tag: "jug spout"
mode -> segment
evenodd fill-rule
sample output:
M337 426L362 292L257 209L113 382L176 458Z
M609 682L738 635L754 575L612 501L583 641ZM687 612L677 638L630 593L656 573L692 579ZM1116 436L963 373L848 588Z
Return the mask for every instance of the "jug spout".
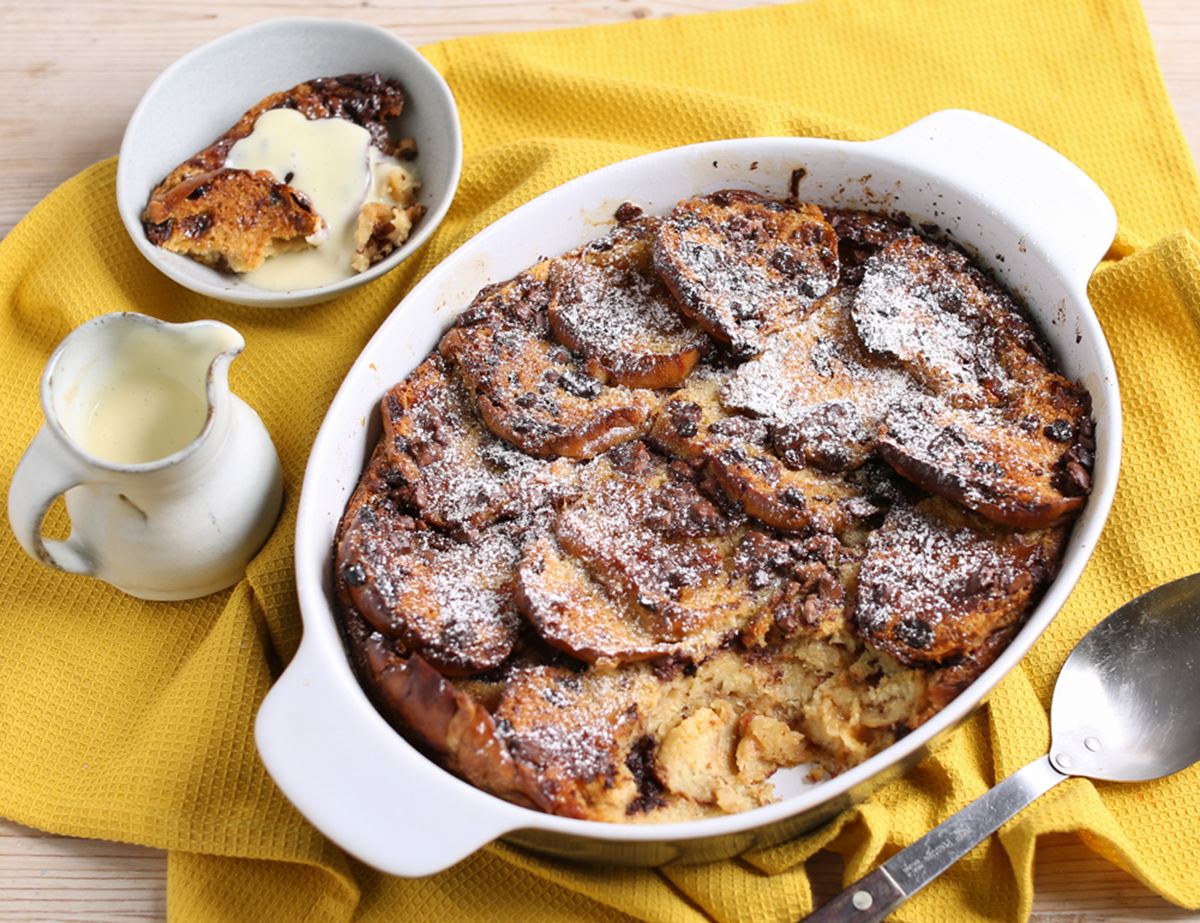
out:
M195 349L200 352L208 354L210 364L223 356L231 360L243 351L245 344L243 336L235 329L218 321L206 320L180 326L193 329L186 331L185 335L194 338Z
M203 376L205 398L210 408L215 412L221 407L228 392L228 366L243 351L245 344L243 336L235 329L218 321L204 320L172 327L172 331L183 339L192 358L187 364L195 363L196 371Z

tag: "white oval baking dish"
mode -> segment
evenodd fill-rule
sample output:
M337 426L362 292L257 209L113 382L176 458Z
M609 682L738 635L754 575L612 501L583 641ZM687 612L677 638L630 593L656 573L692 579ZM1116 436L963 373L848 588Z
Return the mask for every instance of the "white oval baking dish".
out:
M389 873L415 877L441 871L497 837L556 856L632 864L711 860L775 843L814 827L917 763L937 739L964 720L1034 643L1069 595L1100 535L1117 483L1121 434L1119 395L1111 355L1086 295L1087 279L1115 236L1116 216L1104 194L1083 172L1050 148L1007 124L973 112L944 110L881 140L859 143L800 138L759 138L708 142L647 155L589 173L533 200L482 231L426 276L381 326L347 375L314 442L303 485L296 534L295 566L304 633L298 653L266 698L257 719L256 736L262 759L282 790L321 831L358 858ZM329 575L334 530L379 430L376 407L384 391L429 354L445 328L484 284L510 277L546 254L560 253L602 233L604 223L622 201L633 200L651 213L663 213L684 196L736 186L783 196L795 169L805 170L798 192L808 202L903 211L916 224L937 225L969 249L1027 304L1067 375L1082 382L1093 396L1098 445L1092 497L1070 536L1061 572L1016 638L991 667L936 717L883 752L838 777L813 785L789 783L778 802L736 815L674 824L628 826L550 816L507 803L448 774L412 747L376 712L354 677L332 615Z

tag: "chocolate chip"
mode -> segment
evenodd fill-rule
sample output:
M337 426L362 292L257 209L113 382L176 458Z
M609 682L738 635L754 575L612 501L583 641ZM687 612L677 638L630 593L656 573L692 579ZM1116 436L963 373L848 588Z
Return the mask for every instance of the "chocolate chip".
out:
M588 399L594 398L602 392L602 386L596 379L573 370L569 369L560 374L559 385L567 392L577 397Z
M352 587L358 587L365 584L367 577L364 569L360 563L354 563L343 568L343 576L347 584Z
M781 500L787 505L802 509L806 507L807 502L803 492L793 487L784 490L781 494Z
M667 408L671 427L677 435L683 438L690 438L696 435L698 431L698 424L702 417L702 410L698 405L692 402L671 402Z
M1045 436L1054 441L1062 443L1068 442L1073 437L1073 428L1068 420L1057 420L1045 426L1043 431Z
M657 749L657 740L646 734L634 743L626 759L626 764L636 784L639 794L628 806L626 813L630 815L646 812L664 805L664 786L655 773L655 760Z
M911 616L901 620L896 629L896 638L902 643L916 649L923 649L929 647L934 639L934 631L928 623Z
M639 206L631 202L627 201L619 206L615 213L615 218L619 224L624 224L639 218L643 213L643 209Z
M160 223L146 223L145 228L148 239L157 246L162 245L166 240L170 238L174 225L174 219L169 219Z
M208 212L199 214L180 219L179 224L180 231L183 236L193 239L197 239L204 236L211 228L213 223L212 215Z
M982 567L968 575L965 585L965 592L972 596L984 593L990 593L998 585L998 579L994 568Z

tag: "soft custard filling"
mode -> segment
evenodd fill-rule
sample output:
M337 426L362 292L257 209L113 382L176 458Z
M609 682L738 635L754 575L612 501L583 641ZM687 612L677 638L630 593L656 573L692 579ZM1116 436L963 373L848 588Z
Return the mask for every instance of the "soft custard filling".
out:
M361 126L340 118L309 120L293 109L266 110L256 121L252 133L234 144L227 157L226 167L251 171L265 171L304 194L324 223L322 231L306 239L307 245L275 254L257 268L241 276L246 282L265 289L285 291L313 288L348 278L371 264L362 254L366 236L361 230L363 216L382 214L405 239L410 225L405 212L392 206L410 206L417 185L410 168L372 146L370 133Z

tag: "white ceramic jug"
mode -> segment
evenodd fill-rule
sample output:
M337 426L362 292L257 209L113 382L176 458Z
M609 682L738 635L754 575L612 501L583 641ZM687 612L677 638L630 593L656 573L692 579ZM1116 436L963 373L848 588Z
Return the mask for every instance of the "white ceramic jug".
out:
M102 315L74 330L53 353L41 378L41 402L46 420L18 465L9 492L9 520L22 548L49 567L99 578L136 597L178 601L214 593L238 581L274 526L282 501L282 476L277 453L259 416L228 389L228 365L244 349L244 340L235 329L213 320L174 325L133 312ZM64 492L72 529L67 541L52 541L42 536L42 522L53 501Z

